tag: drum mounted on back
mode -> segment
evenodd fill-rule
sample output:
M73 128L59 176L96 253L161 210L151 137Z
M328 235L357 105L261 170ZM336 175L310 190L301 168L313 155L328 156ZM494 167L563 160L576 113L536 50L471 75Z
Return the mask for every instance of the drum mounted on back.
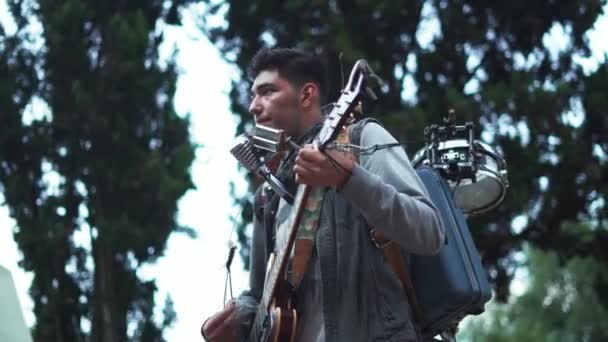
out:
M448 118L444 119L445 126L432 125L425 128L426 145L415 154L412 163L415 169L425 164L437 170L447 180L452 190L455 204L467 215L477 215L488 211L494 208L504 199L508 186L506 162L499 152L491 146L474 138L473 123L469 122L460 126L454 125L454 116L451 110ZM457 135L464 135L466 138L457 138Z

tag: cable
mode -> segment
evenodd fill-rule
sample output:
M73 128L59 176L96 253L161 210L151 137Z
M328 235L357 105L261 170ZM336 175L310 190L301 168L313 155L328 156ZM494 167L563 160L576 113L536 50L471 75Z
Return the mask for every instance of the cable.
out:
M224 266L226 269L226 276L224 289L223 302L224 307L227 303L227 295L228 289L230 294L230 300L234 299L233 295L233 291L231 273L231 267L237 247L233 240L232 240L234 232L235 232L237 223L238 222L236 218L239 217L243 209L243 204L238 211L236 216L229 236L228 243L229 249L228 256L226 262Z
M396 143L378 144L367 147L362 147L358 145L350 144L344 144L334 143L327 146L326 149L334 149L340 151L346 152L350 152L360 156L361 155L369 155L374 153L380 150L395 147L400 147L416 142L420 141L408 141L410 142L400 143L398 142Z
M327 157L330 162L330 164L336 168L341 168L343 172L347 173L351 172L348 170L327 153L328 148L323 148L325 149L320 149L321 153L322 153ZM290 139L288 142L292 147L295 151L296 154L301 148L301 147L291 140ZM349 152L347 151L342 151L345 152Z
M224 291L224 297L223 295L224 306L226 305L227 301L227 291L229 288L230 296L230 300L234 299L233 294L233 289L232 285L231 272L230 270L233 259L236 249L236 245L234 245L231 240L229 243L230 244L229 248L229 253L226 264L226 277Z
M350 171L343 166L339 163L332 157L328 154L326 150L321 150L322 153L327 157L330 162L331 165L335 167L333 168L339 169L337 168L343 169L340 171L350 174Z

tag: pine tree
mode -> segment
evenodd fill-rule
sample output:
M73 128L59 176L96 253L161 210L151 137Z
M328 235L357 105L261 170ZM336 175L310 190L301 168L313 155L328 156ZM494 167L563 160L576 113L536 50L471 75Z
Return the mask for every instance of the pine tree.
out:
M159 23L178 24L177 10L188 1L147 2L103 1L82 2L77 0L55 1L40 0L36 2L12 1L8 5L18 27L14 35L0 29L0 102L2 122L0 129L0 186L11 215L18 223L13 235L23 255L20 266L34 274L30 293L34 301L35 324L33 334L35 341L122 341L129 340L162 341L162 330L171 324L174 316L170 299L166 303L165 321L159 323L154 317L155 281L141 281L136 272L141 265L153 262L164 253L168 236L179 228L175 220L178 199L193 185L188 171L194 156L194 145L189 141L188 120L177 115L172 107L177 73L173 63L160 67L158 48L163 39ZM41 38L30 31L32 21L40 26Z

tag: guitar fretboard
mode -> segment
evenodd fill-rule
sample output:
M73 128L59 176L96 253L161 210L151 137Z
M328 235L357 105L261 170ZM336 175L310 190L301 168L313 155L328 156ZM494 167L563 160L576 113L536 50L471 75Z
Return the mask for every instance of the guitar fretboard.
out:
M269 270L265 280L264 290L262 300L264 307L269 308L275 293L278 278L281 274L285 274L284 270L286 266L296 236L298 225L293 224L291 227L287 243L276 252L275 259ZM311 187L300 185L298 189L294 203L294 208L298 208L298 210L292 210L290 216L289 222L296 222L300 221L297 217L297 215L301 214L301 209L305 204L305 197L307 197Z

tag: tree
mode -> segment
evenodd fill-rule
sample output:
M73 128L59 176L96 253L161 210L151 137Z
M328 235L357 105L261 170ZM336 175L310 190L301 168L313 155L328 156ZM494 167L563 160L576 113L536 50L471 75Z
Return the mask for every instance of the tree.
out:
M520 296L516 297L508 304L493 303L483 320L473 321L460 337L464 340L479 341L599 341L608 339L608 333L604 328L608 315L608 306L605 285L608 281L608 268L591 257L574 257L566 262L554 252L542 252L538 250L529 250L526 265L526 275L527 290Z
M164 322L153 319L156 282L139 280L136 272L141 265L152 262L162 255L169 235L180 229L175 221L178 199L193 186L188 172L195 153L188 134L188 118L177 117L172 100L175 92L176 70L172 62L161 68L157 49L162 40L158 23L177 24L177 9L187 0L158 2L56 1L41 0L37 2L11 1L9 7L17 25L17 33L10 35L0 28L0 103L3 124L0 128L0 185L11 215L17 222L14 236L23 255L21 266L34 274L31 290L36 318L33 334L35 341L86 341L162 340L162 331L174 318L171 299L167 298ZM31 21L39 23L42 33L41 38L31 33ZM48 115L39 115L47 107Z
M476 125L476 134L501 150L509 164L510 190L502 205L488 215L469 221L500 300L507 300L510 281L516 268L512 256L525 242L544 250L553 250L567 258L590 255L603 264L608 263L608 252L603 247L608 241L608 233L604 218L608 179L607 154L608 101L603 94L608 87L608 65L605 60L596 68L584 69L578 61L590 56L589 42L585 34L591 29L607 4L604 0L560 2L532 1L488 2L468 0L388 1L263 1L244 4L228 0L220 3L210 1L208 16L224 16L226 22L203 20L203 28L229 61L236 64L242 72L243 82L235 83L230 94L233 112L241 117L240 130L251 124L251 117L246 113L249 87L244 76L247 64L258 49L265 46L300 46L327 55L333 93L337 94L340 83L339 53L343 53L345 68L358 58L365 58L387 83L380 100L370 112L381 119L400 140L412 142L405 148L411 157L422 146L423 130L426 125L440 123L450 108L456 109L458 122L473 121ZM563 227L571 222L586 222L585 232L575 235ZM567 43L553 48L545 41L561 33ZM246 211L243 227L252 216ZM246 244L246 238L241 228L240 240Z

